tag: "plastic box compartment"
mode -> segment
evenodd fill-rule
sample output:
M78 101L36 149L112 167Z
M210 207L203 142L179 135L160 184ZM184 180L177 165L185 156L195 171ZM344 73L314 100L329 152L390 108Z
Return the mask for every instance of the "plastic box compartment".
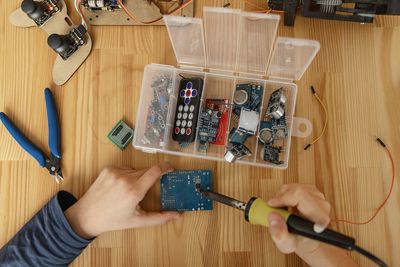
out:
M275 38L280 17L276 15L245 12L236 9L214 8L204 7L204 19L169 16L165 16L164 20L172 43L179 67L155 64L146 65L144 72L140 102L137 112L136 127L133 145L136 149L152 153L160 152L170 154L223 161L227 148L231 127L237 127L238 123L233 117L232 109L236 85L247 83L260 85L264 88L259 111L259 121L263 120L271 93L281 87L287 99L285 107L285 116L289 136L282 141L283 150L279 156L283 163L279 165L264 161L261 154L264 146L259 140L259 123L256 133L248 138L244 144L251 150L252 154L235 162L259 166L284 169L288 166L292 134L305 137L311 133L311 123L304 119L294 117L297 89L293 81L300 79L319 49L319 42L309 40L281 37ZM198 77L204 80L199 113L205 108L207 99L227 99L230 106L225 139L225 143L219 145L210 143L207 150L199 150L199 120L197 124L195 141L184 147L172 139L179 84L181 79ZM308 129L305 135L292 130L300 123L306 123Z

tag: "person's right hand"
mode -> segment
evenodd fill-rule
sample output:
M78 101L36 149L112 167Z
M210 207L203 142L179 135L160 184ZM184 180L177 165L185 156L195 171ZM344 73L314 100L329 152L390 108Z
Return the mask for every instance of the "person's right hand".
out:
M330 218L329 214L331 209L330 203L326 201L324 196L314 185L300 184L288 184L282 186L280 190L276 196L268 201L268 205L276 208L289 207L289 211L296 214L296 213L314 222L314 231L321 232L327 227L330 222ZM289 233L287 227L285 220L278 214L273 212L268 216L269 226L269 231L272 238L279 250L284 253L290 253L295 252L298 254L302 254L311 252L317 249L320 243L316 241L295 235Z
M108 231L150 226L162 224L180 217L179 212L148 212L141 209L139 204L145 196L150 187L164 174L173 170L172 166L166 163L163 163L147 169L137 171L131 168L116 168L112 167L106 168L100 173L98 177L81 199L65 211L65 215L71 226L77 234L84 238L88 239L99 235Z

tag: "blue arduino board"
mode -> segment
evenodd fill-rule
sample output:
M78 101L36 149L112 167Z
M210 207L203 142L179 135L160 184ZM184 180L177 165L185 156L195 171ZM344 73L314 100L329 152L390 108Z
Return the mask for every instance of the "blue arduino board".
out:
M188 211L211 210L213 209L212 201L207 198L196 189L196 184L200 184L201 188L211 190L212 178L212 174L210 170L191 170L189 171L181 171L166 173L161 179L161 210L166 211Z

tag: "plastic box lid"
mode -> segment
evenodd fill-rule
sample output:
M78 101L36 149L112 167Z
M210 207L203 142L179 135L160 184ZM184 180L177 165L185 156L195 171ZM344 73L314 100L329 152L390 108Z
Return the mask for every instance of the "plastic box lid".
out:
M276 37L280 16L272 14L265 14L250 12L245 12L238 9L203 7L203 19L197 18L174 16L163 16L179 67L208 69L212 72L227 73L237 73L241 76L251 76L275 78L279 79L296 80L300 79L320 48L319 42L312 40L283 37Z

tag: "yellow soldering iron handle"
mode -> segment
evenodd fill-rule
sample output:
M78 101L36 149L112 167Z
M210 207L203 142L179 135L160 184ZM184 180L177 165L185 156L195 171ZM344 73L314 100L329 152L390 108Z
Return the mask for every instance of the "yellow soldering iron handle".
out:
M271 212L275 212L281 215L285 220L286 222L290 215L290 213L289 212L283 209L273 208L267 205L267 203L263 200L259 198L253 197L247 203L245 211L245 219L252 224L265 226L268 227L268 217Z
M259 198L253 197L247 202L245 210L245 219L252 224L269 227L268 217L271 212L275 212L281 215L285 220L290 233L299 235L340 247L345 249L352 250L355 245L355 240L352 238L330 229L327 229L320 233L314 232L314 223L304 218L289 213L287 210L269 207L265 201Z

